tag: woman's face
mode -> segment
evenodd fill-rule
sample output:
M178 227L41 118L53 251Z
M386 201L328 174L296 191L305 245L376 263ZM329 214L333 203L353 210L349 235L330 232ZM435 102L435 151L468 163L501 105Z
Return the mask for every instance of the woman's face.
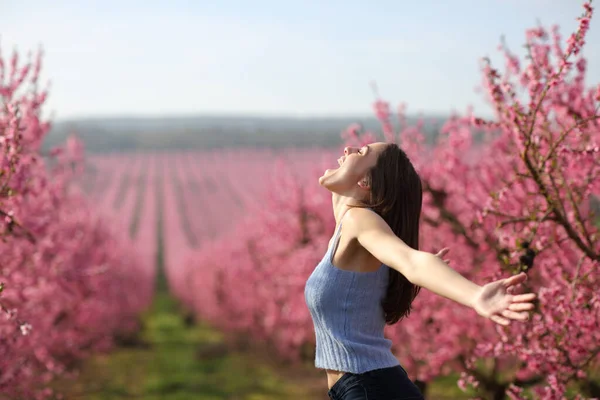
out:
M369 189L363 185L363 181L368 173L376 164L379 154L387 147L388 143L379 142L366 145L360 148L350 147L346 147L343 154L338 160L339 167L335 169L327 169L319 179L319 184L332 192L347 196L363 198Z

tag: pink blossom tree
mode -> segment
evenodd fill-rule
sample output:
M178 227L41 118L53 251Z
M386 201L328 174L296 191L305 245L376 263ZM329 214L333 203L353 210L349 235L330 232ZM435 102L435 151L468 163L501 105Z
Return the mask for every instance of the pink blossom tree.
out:
M557 26L548 32L541 27L527 31L528 64L522 67L519 59L503 45L501 49L507 61L504 74L493 68L488 59L483 62L484 85L496 112L495 119L488 121L471 115L453 118L445 124L435 148L427 148L420 129L402 127L402 109L399 134L394 131L389 104L376 101L375 109L387 141L400 141L418 167L424 183L423 240L425 250L434 251L450 245L454 267L470 278L482 282L520 271L529 272L528 289L539 292L539 306L530 323L498 328L456 305L425 292L416 302L415 315L390 330L390 335L396 338L398 356L420 380L427 381L439 374L459 370L464 372L460 385L472 384L486 398L524 398L528 390L545 399L563 398L569 387L582 395L598 396L598 385L592 375L598 371L600 332L600 304L598 294L600 252L599 235L590 206L591 196L600 194L600 128L599 117L600 87L587 89L584 84L586 61L581 54L592 13L591 3L585 3L578 30L569 39L563 50ZM357 131L351 131L347 139L363 140Z
M114 335L136 329L136 316L148 303L152 288L151 270L142 268L136 256L106 220L98 218L84 199L70 190L70 179L78 172L83 150L80 143L73 137L64 148L55 150L45 158L40 152L40 145L50 126L41 115L47 92L38 90L41 54L21 65L16 51L8 61L0 55L0 237L0 367L0 398L44 398L51 395L51 391L43 386L54 377L68 373L77 362L93 352L110 348Z

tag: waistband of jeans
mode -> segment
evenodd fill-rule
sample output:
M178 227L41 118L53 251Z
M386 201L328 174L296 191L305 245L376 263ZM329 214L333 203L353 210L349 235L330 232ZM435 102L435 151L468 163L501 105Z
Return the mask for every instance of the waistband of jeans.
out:
M330 389L328 394L331 396L341 396L345 391L359 382L363 379L363 374L357 374L346 372L340 378Z
M328 393L330 396L342 396L344 391L368 377L371 378L379 376L397 370L401 371L406 374L405 370L399 365L395 365L397 366L383 368L364 372L364 373L357 374L348 372L344 373L340 378L331 388Z

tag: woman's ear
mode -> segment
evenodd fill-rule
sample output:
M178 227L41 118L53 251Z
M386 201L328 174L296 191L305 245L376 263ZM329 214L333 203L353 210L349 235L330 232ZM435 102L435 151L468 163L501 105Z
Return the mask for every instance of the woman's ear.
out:
M358 184L362 189L366 189L366 190L370 189L370 187L367 179L365 177L358 182Z

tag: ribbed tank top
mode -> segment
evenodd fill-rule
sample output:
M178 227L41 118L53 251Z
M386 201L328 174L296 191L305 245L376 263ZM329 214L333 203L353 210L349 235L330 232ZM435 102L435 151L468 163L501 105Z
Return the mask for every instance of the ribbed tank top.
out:
M333 242L306 282L304 293L306 303L313 321L316 339L315 367L353 373L362 373L367 371L399 365L398 361L391 351L392 342L384 337L385 318L381 303L387 291L389 267L382 263L377 271L369 272L359 272L343 270L333 265L333 256L338 246L342 223L341 221L335 232Z

